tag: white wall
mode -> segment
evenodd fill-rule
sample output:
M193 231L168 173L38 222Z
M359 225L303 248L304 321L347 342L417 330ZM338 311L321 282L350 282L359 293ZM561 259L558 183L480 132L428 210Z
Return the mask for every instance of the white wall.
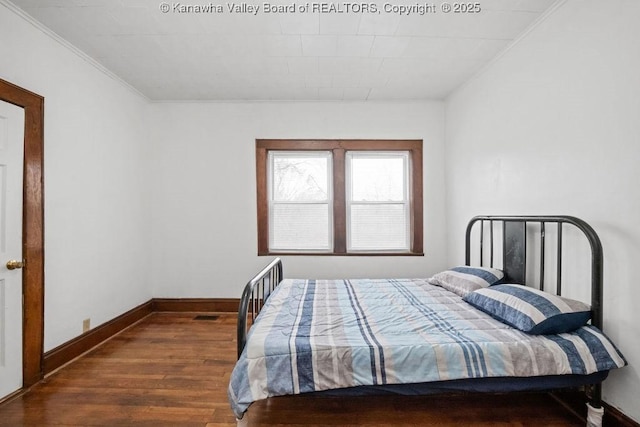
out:
M570 214L583 218L594 227L602 239L605 257L604 329L624 353L631 365L612 373L604 384L603 399L640 422L640 408L637 404L640 393L640 327L636 315L640 296L634 265L640 258L640 167L640 57L638 53L640 1L569 0L485 71L450 97L446 104L447 207L450 234L449 263L460 261L462 253L462 231L467 218L477 214Z
M444 201L444 125L443 102L372 104L342 103L309 103L151 104L90 64L2 2L0 7L0 77L45 96L45 352L81 334L83 319L90 318L93 328L154 297L240 297L243 285L269 258L256 256L255 138L424 138L425 257L291 257L285 260L286 276L346 277L423 276L444 268L446 256Z
M640 394L640 343L635 339L640 333L633 311L640 295L631 266L640 256L640 199L636 185L640 180L640 121L640 60L637 51L640 29L636 24L640 3L631 0L610 2L570 0L486 71L447 100L445 112L442 102L404 103L202 103L150 104L0 4L0 77L45 96L45 248L46 254L45 351L81 334L82 320L90 316L94 327L153 297L238 297L246 280L271 258L256 256L255 138L424 138L425 257L286 257L285 272L288 277L424 276L462 261L464 225L470 216L481 213L569 213L587 219L598 231L605 247L605 331L618 343L631 365L612 374L604 386L604 400L640 421L640 408L634 404Z
M155 182L152 195L152 251L151 280L155 297L239 297L246 282L273 257L257 257L256 185L255 168L255 138L332 138L423 139L424 143L425 257L286 257L284 264L286 277L372 277L425 276L445 267L446 245L444 203L443 135L444 123L442 102L405 103L328 103L172 103L152 105L153 131L152 178Z
M94 327L150 299L151 294L146 282L148 229L148 204L143 190L145 183L145 154L148 138L144 121L147 101L97 69L5 6L0 3L0 77L43 96L45 101L45 351L82 334L82 320L89 317Z

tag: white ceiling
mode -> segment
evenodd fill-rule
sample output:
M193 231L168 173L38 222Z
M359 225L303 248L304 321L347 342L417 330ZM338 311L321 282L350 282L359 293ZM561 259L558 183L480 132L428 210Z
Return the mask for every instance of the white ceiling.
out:
M234 0L189 0L182 2L167 0L168 14L160 10L164 0L10 0L18 7L94 59L151 100L374 100L441 99L467 80L502 51L555 4L557 0L479 0L480 13L442 13L443 0L421 3L392 0L374 1L379 13L358 13L352 9L363 3L353 2L295 1L297 9L304 4L323 3L340 7L345 13L265 13L262 0L247 0L248 4L262 6L258 13L230 13L227 8ZM435 13L403 15L384 11L384 3L392 5L429 4L435 8ZM180 13L179 7L210 4L223 6L222 13ZM291 5L293 0L269 0L270 5Z

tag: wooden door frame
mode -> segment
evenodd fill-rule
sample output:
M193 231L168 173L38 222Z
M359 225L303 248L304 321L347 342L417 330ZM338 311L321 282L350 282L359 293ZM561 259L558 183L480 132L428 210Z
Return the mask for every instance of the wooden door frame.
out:
M23 258L27 261L23 271L23 389L30 386L43 379L44 317L44 191L43 172L44 138L44 98L38 95L4 80L0 79L0 100L13 104L24 109L25 124L24 143L23 220Z

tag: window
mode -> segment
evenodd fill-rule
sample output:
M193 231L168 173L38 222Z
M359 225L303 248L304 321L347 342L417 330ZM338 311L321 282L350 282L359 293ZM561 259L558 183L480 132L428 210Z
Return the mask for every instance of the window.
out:
M305 250L326 252L332 250L332 208L331 151L287 152L271 151L268 155L269 231L269 247L271 251Z
M396 250L408 252L410 248L409 218L410 206L408 195L409 173L408 152L376 152L348 151L346 155L346 178L347 251Z
M277 254L320 254L343 255L361 254L406 255L422 255L422 140L256 140L258 221L258 255Z

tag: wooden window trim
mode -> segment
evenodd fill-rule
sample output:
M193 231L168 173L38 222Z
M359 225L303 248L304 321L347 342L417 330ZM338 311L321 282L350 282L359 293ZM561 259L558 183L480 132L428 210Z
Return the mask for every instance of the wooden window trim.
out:
M423 256L423 209L422 140L316 140L256 139L256 146L257 220L258 224L258 255L282 255L355 256ZM304 252L273 252L269 250L269 238L267 156L268 151L305 151L333 151L333 171L334 251L326 253ZM411 188L410 201L411 207L410 214L411 240L409 252L347 252L346 237L345 151L410 151L410 174Z

